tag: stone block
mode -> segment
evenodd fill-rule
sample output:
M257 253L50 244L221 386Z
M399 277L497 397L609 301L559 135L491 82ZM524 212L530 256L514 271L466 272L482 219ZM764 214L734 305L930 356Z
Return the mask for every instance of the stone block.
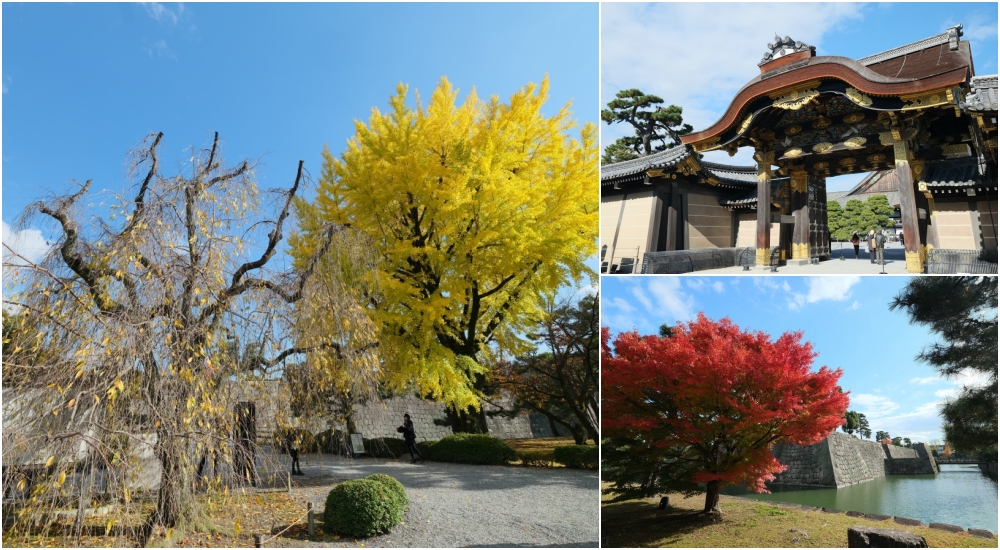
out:
M906 531L860 526L851 526L848 530L848 548L928 548L927 542L923 537Z
M894 517L894 521L899 524L911 526L924 526L924 523L922 521L913 519L898 517Z
M853 511L848 511L847 510L846 515L850 517L854 517L863 518L865 514L863 512Z
M824 512L829 513L844 514L845 512L841 510L831 508L823 507L822 510Z
M961 527L957 525L933 522L929 524L929 528L949 531L955 533L960 533L966 530Z
M798 507L802 510L807 511L816 511L820 510L820 508L806 505L801 505Z
M973 536L992 539L997 537L996 535L990 531L981 529L969 528L968 533Z
M885 521L891 519L892 516L884 515L880 514L866 513L863 518L878 521Z

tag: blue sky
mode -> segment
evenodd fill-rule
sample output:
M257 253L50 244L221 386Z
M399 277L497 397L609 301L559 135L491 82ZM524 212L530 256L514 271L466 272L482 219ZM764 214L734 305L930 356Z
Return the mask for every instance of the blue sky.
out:
M971 377L953 380L940 377L934 369L914 359L922 349L936 340L924 327L910 324L907 316L900 311L890 312L887 305L910 279L894 276L756 277L635 276L621 277L604 276L602 280L602 325L610 328L612 335L635 328L642 334L657 334L660 324L692 320L702 311L714 321L727 316L743 329L763 330L775 337L788 331L802 331L817 353L814 368L824 365L843 369L841 386L852 395L850 409L865 413L873 431L884 430L893 435L927 442L943 438L937 409L944 400L955 395L961 385L975 382Z
M165 131L161 154L165 174L185 164L191 146L207 147L218 130L230 166L245 158L262 159L257 174L261 189L290 186L300 158L314 179L319 177L324 143L335 155L344 149L356 119L367 120L373 107L385 108L400 81L428 97L441 76L447 76L464 97L474 85L481 98L496 94L505 100L520 87L550 75L550 98L545 110L552 115L569 100L577 122L598 122L598 4L262 4L19 4L3 3L3 82L2 163L4 240L35 256L49 234L45 227L28 227L16 234L9 229L26 205L49 194L70 191L72 180L94 179L93 192L123 190L126 152L150 132Z
M836 55L857 59L938 34L958 23L964 24L964 39L970 42L977 75L997 74L997 3L822 3L798 2L767 4L749 3L731 4L709 3L608 3L601 8L601 100L603 106L621 89L638 88L684 108L684 118L697 130L704 129L720 118L740 87L760 73L757 65L776 33L817 47L817 55ZM709 152L706 157L710 161L747 165L754 164L748 147L732 158L723 152ZM602 143L606 144L632 132L626 124L602 125ZM828 190L847 190L862 178L861 174L828 179Z

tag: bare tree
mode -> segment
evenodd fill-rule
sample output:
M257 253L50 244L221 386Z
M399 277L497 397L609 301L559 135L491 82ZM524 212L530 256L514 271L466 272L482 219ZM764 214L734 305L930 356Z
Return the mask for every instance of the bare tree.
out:
M51 221L60 238L46 258L19 271L22 276L9 282L4 307L30 316L43 344L60 351L43 361L27 360L17 351L3 356L3 370L18 369L21 386L4 390L3 464L5 493L22 500L14 529L30 527L41 506L57 506L72 495L82 510L91 500L89 489L97 485L109 501L117 502L121 518L135 515L143 487L155 487L155 508L134 534L141 544L163 529L178 532L212 526L195 499L197 478L207 452L220 464L231 464L226 484L254 483L257 467L253 456L237 456L254 445L237 441L254 438L248 417L233 412L255 392L258 400L288 397L259 387L275 377L284 359L318 352L348 363L360 353L369 358L377 342L323 337L317 333L299 337L293 328L308 325L316 307L298 307L306 295L347 291L345 285L325 285L316 293L311 286L316 267L333 247L359 247L362 240L346 237L355 231L343 225L325 224L316 235L312 253L293 268L275 269L275 257L298 194L308 181L301 160L291 188L273 192L277 217L265 218L255 178L255 163L247 160L228 168L221 159L217 133L210 148L193 153L188 174L162 175L158 151L164 134L150 134L130 156L129 179L133 181L132 194L116 196L106 210L88 204L91 180L72 193L30 205L21 223L40 217ZM349 298L325 298L324 319L338 319L342 310L350 313ZM213 483L222 482L219 468Z

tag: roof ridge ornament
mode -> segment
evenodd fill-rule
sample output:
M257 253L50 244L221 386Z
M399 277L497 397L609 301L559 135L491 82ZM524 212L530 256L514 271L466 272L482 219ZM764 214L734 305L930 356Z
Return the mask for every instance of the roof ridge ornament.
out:
M814 56L816 47L804 43L804 42L792 40L788 35L782 38L775 34L775 43L769 43L768 47L771 51L765 53L762 59L758 64L759 67L774 60L793 53L804 52L810 51Z

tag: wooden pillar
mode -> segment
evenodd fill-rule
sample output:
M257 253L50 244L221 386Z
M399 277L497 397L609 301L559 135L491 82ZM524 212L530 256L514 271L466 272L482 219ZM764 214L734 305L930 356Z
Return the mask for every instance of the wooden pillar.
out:
M795 218L792 242L792 259L806 259L810 258L809 239L810 227L808 181L809 177L804 166L796 166L792 168L790 179L791 183L790 204L792 214Z
M667 228L666 235L665 250L672 251L677 249L677 236L679 201L679 196L677 192L677 183L673 180L670 184L670 190L669 201L667 211Z
M924 269L924 259L922 255L922 246L920 235L912 169L910 165L910 153L909 146L897 127L893 127L892 132L894 140L895 171L899 187L901 216L903 224L903 228L906 264L907 271L911 273L922 273Z
M754 155L758 165L758 178L756 238L756 262L758 266L767 266L770 262L770 209L771 167L774 157L774 151L759 151Z

